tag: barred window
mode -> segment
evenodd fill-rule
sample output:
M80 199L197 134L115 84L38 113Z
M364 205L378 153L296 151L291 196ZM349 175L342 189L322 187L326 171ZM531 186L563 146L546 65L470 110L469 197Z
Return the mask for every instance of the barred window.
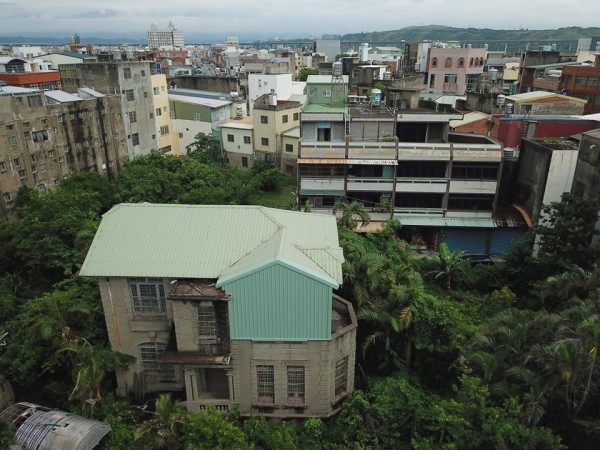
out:
M267 403L274 403L275 399L274 392L274 365L258 365L256 368L257 372L258 402Z
M163 283L161 278L130 278L129 283L133 304L133 310L136 315L166 315L166 303Z
M216 316L215 309L213 303L202 303L197 306L198 334L200 339L215 339L217 336L217 329Z
M166 344L154 342L139 343L140 359L143 373L162 375L170 378L174 377L174 369L172 365L161 362L161 359L165 351Z
M340 395L347 391L347 386L348 364L348 356L346 356L337 361L336 365L335 374L335 396Z
M288 366L287 369L288 395L288 403L297 403L304 404L305 396L305 366Z
M126 100L129 101L134 101L134 91L132 90L126 90L125 92L126 96Z

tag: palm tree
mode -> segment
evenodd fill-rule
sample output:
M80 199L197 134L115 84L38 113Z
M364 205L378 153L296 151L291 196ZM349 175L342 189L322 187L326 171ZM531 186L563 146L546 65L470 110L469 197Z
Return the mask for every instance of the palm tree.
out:
M178 428L183 422L184 412L177 402L173 401L171 393L159 395L155 402L155 417L142 423L135 432L134 437L136 441L148 436L153 435L154 441L154 448L163 449L174 449L178 448L179 429Z
M78 399L84 402L89 399L100 401L102 400L101 389L102 383L107 373L111 372L118 367L125 368L133 360L132 356L116 353L108 349L100 349L92 346L84 339L80 338L73 341L67 342L64 348L58 351L66 351L74 354L74 373L75 385L70 395L69 399Z
M333 214L337 216L338 212L340 212L341 216L338 220L338 225L341 227L346 227L351 229L355 229L360 221L362 226L367 225L370 221L370 216L363 205L359 201L345 202L336 203L332 209Z
M367 349L378 342L383 342L385 359L383 364L389 368L397 365L397 359L401 353L406 366L410 368L412 360L413 334L415 323L417 319L412 303L425 294L422 278L418 273L414 272L408 276L406 284L394 286L384 298L375 298L365 304L357 313L357 319L372 322L374 330L365 340L363 344L363 352L366 353Z
M463 252L459 250L450 251L446 243L444 241L439 248L438 262L439 266L438 270L433 272L436 279L442 277L446 279L446 287L449 291L451 289L452 281L459 273L464 272L467 266L468 262L462 258Z

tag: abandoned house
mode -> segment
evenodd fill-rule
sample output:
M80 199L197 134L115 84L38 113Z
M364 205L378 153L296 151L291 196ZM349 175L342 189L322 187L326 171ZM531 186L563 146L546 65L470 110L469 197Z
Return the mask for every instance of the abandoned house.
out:
M118 393L142 399L146 394L169 391L185 399L184 405L191 411L200 411L211 405L224 412L237 405L242 415L255 414L282 417L324 417L335 413L343 399L353 391L356 331L357 324L351 304L333 293L342 282L343 254L338 242L336 222L333 216L272 209L258 206L224 206L137 204L120 204L105 214L81 270L80 275L98 278L110 341L113 349L137 357L127 370L117 371Z

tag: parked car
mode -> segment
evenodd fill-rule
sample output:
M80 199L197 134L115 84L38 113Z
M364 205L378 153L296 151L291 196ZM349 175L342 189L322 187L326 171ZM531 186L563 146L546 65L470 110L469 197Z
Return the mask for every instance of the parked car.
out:
M461 256L464 260L468 261L471 266L480 264L487 265L492 265L495 263L494 262L490 255L486 254L465 254Z

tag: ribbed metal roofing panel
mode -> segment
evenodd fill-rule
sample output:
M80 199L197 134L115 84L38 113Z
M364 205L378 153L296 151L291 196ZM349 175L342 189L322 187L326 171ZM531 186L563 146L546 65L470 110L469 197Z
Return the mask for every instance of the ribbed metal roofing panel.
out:
M154 277L175 278L210 278L217 279L222 276L229 278L249 272L276 259L284 259L297 266L322 277L324 282L330 283L332 278L338 280L338 270L333 262L321 266L299 249L302 248L331 249L333 253L342 251L339 247L335 217L280 210L256 206L163 205L157 204L120 204L105 214L80 272L84 276Z
M412 226L429 226L452 227L492 228L496 228L496 224L493 219L481 218L451 218L437 217L415 216L396 216L394 218L400 221L401 225Z

